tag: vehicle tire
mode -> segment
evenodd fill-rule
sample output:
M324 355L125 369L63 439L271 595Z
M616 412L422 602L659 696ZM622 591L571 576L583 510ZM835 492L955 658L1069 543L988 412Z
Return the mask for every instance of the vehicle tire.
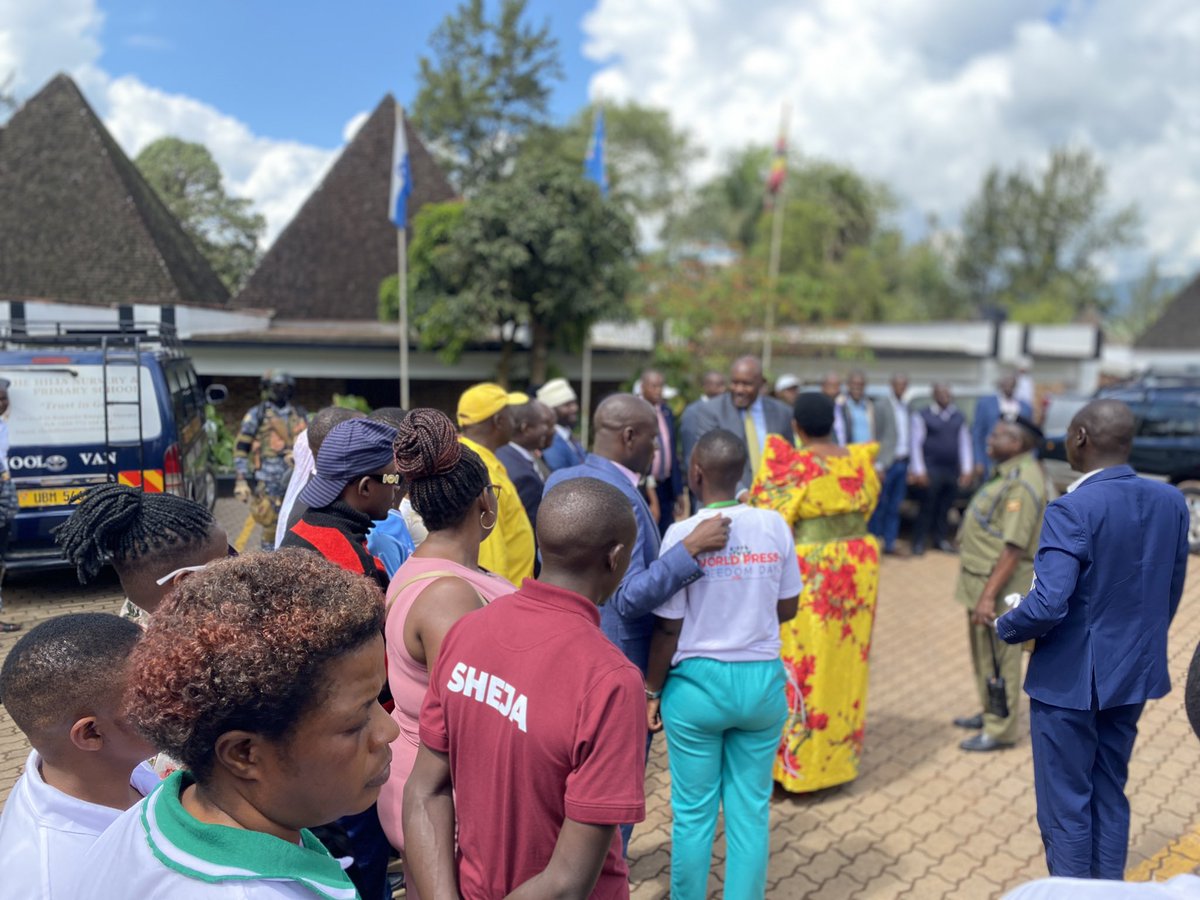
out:
M212 470L204 472L201 483L202 489L202 496L198 499L208 510L212 511L215 507L218 491L216 478Z
M1189 549L1193 554L1200 553L1200 480L1189 480L1178 483L1177 487L1183 493L1189 509Z

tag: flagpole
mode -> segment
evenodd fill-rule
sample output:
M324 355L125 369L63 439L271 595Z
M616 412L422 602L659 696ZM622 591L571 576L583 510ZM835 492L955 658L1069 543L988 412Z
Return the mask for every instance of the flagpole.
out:
M581 443L586 453L589 445L589 431L592 385L592 357L593 353L591 331L589 326L584 341L582 359L581 382L581 414L580 435Z
M771 372L773 335L775 327L776 308L776 287L779 274L784 206L787 180L785 176L774 198L771 243L770 247L767 286L768 292L765 316L762 357L762 368L765 374ZM789 104L785 102L782 107L780 141L786 141L789 115Z
M397 230L398 240L398 298L400 385L400 407L406 410L410 410L409 349L408 308L407 295L407 265L406 228L401 228Z

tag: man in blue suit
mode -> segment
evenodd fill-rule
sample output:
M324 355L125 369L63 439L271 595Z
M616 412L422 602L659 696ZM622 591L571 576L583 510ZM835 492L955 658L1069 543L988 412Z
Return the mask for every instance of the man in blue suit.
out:
M552 471L580 464L585 460L586 451L572 433L579 420L580 406L574 390L565 378L555 378L543 385L536 393L536 399L553 410L557 419L552 442L543 453L543 460Z
M1086 474L1047 507L1036 558L1034 585L1018 606L995 621L998 635L1010 644L1037 639L1026 676L1038 817L1050 875L1121 880L1124 872L1129 832L1129 805L1123 793L1138 720L1147 700L1162 697L1170 690L1167 662L1167 630L1179 603L1186 572L1189 514L1182 494L1172 486L1139 478L1128 464L1135 422L1130 409L1117 400L1096 400L1076 414L1067 432L1066 451L1071 467Z
M990 476L991 460L987 453L987 441L998 420L1015 421L1020 416L1033 420L1030 403L1015 396L1017 381L1016 374L1010 371L1001 376L996 384L997 394L980 398L976 405L971 429L976 481L986 481Z
M696 558L698 554L726 547L731 520L723 515L704 520L686 539L660 556L660 536L658 526L636 485L650 470L658 442L659 424L653 408L644 400L631 394L616 394L605 399L595 411L593 450L582 464L554 471L546 481L545 492L569 478L592 477L617 487L627 497L633 509L637 525L637 536L628 568L616 591L601 606L601 629L645 675L655 620L653 612L682 588L704 575ZM626 848L633 826L621 826L623 843Z

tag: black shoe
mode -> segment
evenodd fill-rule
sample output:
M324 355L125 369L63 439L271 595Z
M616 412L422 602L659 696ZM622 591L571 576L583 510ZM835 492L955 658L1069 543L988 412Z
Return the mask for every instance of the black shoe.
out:
M23 627L20 624L4 622L0 622L0 633L12 633L18 631Z
M958 717L953 719L953 724L957 727L969 730L980 731L983 727L983 717L981 713L970 717Z
M912 545L911 552L911 556L918 557L924 555L925 551L925 547L923 543L916 543Z
M961 742L959 746L962 750L972 752L989 752L1011 748L1012 744L1001 743L994 738L982 732Z
M892 556L896 555L897 551L894 547L884 547L882 550L882 554L886 556Z
M957 554L957 549L950 541L942 540L937 543L937 549L943 553L952 554Z

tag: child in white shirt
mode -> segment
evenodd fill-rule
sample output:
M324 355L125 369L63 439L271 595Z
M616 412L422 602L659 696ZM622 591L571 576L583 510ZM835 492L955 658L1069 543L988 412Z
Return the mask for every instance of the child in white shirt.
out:
M143 633L135 623L110 614L90 613L60 616L34 627L12 648L0 670L0 700L34 748L0 815L0 880L5 898L64 898L64 885L74 880L83 855L108 826L158 784L158 778L144 762L154 749L127 724L122 713L127 658Z
M676 900L705 898L718 810L723 805L727 841L726 896L764 897L769 847L769 810L773 760L787 712L785 674L780 658L779 624L795 616L802 583L791 530L779 513L738 504L735 497L748 452L740 437L719 428L698 440L688 466L689 487L705 507L689 520L671 525L662 542L662 553L684 539L703 519L722 514L732 520L727 547L697 557L706 575L683 588L654 612L657 618L646 677L649 727L667 732L673 808L671 895Z

